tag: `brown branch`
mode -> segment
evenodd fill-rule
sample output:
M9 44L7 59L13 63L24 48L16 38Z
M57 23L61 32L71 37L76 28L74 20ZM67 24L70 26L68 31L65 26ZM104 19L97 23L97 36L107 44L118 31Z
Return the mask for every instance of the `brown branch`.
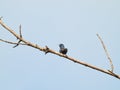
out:
M19 27L20 38L23 38L22 37L21 28L21 24ZM19 39L18 43L12 48L14 48L18 46L20 44L21 40L22 39ZM17 39L18 39L18 38L17 37Z
M8 31L12 34L17 38L27 45L31 47L35 48L46 53L47 55L48 52L59 56L62 57L63 57L69 60L74 62L85 66L96 70L107 74L117 78L120 79L120 76L114 73L114 74L107 70L102 69L98 67L92 65L81 61L73 58L69 56L62 54L51 49L46 46L47 47L43 47L36 45L38 44L34 44L20 37L21 36L17 34L10 28L5 24L1 21L3 20L0 20L0 24Z
M113 72L114 68L112 61L112 59L111 59L109 54L108 53L107 49L103 41L99 35L98 33L97 36L99 39L103 47L107 57L110 63L111 68L111 72Z
M0 39L0 41L10 44L18 44L15 42L7 41L7 40ZM27 45L23 43L22 43L18 43L21 45Z

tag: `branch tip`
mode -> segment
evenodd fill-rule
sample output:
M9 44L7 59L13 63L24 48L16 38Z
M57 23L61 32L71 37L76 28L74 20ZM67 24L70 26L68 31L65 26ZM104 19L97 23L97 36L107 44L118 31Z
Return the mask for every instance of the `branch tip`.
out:
M20 38L22 38L21 26L21 23L19 27Z

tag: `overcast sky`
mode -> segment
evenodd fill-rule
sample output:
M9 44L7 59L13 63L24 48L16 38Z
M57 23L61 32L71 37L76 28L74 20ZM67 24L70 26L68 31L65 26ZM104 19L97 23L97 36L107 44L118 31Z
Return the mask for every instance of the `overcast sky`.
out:
M99 67L107 70L110 69L109 61L106 56L102 46L99 40L96 35L98 33L102 38L108 50L113 62L115 68L114 72L120 75L120 44L119 40L120 36L120 0L0 0L0 16L3 16L3 21L16 32L19 33L19 25L22 24L22 30L23 38L29 41L39 45L43 47L47 45L50 48L54 50L59 51L59 44L63 43L68 50L67 55L88 63ZM24 46L19 46L12 49L13 45L7 44L0 41L0 90L109 90L120 89L120 80L113 77L89 68L83 66L70 61L61 57L51 54L44 55L44 53L30 47ZM16 38L8 32L0 25L0 38L12 41L17 42Z

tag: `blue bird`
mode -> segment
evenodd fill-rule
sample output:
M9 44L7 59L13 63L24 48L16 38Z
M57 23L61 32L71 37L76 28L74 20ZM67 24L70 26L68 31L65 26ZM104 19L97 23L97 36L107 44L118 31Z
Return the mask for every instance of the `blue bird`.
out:
M68 49L64 47L64 44L59 44L60 49L59 52L63 54L66 54L68 50Z

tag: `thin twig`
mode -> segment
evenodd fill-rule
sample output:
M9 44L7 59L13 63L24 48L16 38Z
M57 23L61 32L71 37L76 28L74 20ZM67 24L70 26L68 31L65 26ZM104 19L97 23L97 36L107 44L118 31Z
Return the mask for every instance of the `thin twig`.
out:
M20 45L21 40L19 40L17 44L14 46L12 47L14 48L18 46L19 45Z
M7 41L7 40L0 39L0 41L10 44L18 44L15 42ZM27 45L23 43L22 43L18 43L21 45Z
M20 37L21 39L22 37L21 28L21 24L19 27L19 31ZM12 47L14 48L18 46L22 40L20 39L19 39L18 43L14 46ZM18 39L18 38L17 37L17 39Z
M103 47L107 57L110 63L111 68L111 72L113 72L114 68L112 61L112 59L111 59L106 47L104 43L99 34L97 34L97 36L99 39Z
M46 55L49 51L49 50L48 46L45 46L46 49L45 54Z
M19 29L20 37L22 38L21 26L20 24Z

